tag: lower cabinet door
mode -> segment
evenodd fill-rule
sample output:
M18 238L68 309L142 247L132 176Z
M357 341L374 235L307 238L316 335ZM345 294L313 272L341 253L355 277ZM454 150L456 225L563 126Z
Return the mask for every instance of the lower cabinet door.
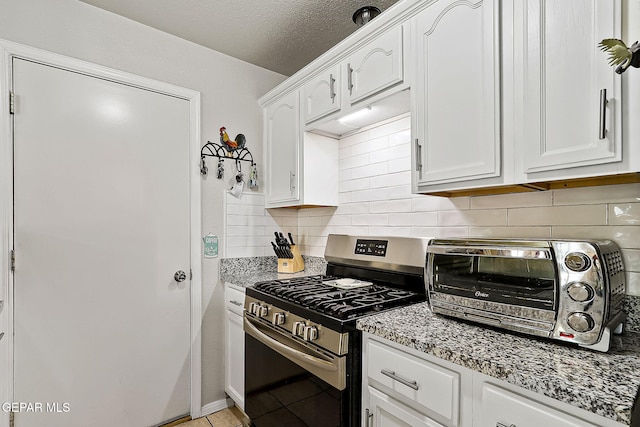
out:
M484 383L482 388L481 411L480 409L481 420L479 427L513 426L524 427L595 427L597 426L553 408L520 395L490 384Z
M369 399L368 412L365 408L363 427L443 427L442 425L434 421L422 414L409 408L394 400L385 394L371 387L368 387Z
M225 367L225 390L239 408L244 409L244 334L242 322L242 316L230 310L227 310L227 323L225 357L226 362Z

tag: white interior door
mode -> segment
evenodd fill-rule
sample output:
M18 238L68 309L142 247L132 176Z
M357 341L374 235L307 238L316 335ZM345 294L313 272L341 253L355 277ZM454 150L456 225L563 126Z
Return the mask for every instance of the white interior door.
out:
M189 101L182 99L21 59L13 59L13 90L16 95L14 122L14 228L16 259L14 282L14 402L34 403L34 411L15 413L15 427L151 426L190 412L190 300ZM174 280L176 270L185 270L187 279L180 283Z

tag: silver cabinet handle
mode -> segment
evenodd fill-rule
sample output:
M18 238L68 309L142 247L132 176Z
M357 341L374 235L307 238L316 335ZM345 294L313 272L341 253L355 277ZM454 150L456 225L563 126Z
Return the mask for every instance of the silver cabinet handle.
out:
M420 144L419 145L419 141L416 137L415 142L416 163L415 167L416 167L415 171L420 172L422 168L422 148Z
M607 89L600 89L600 98L599 121L599 139L601 140L606 138L606 109L608 101L607 98Z
M231 300L230 303L237 306L242 306L243 304L241 302L233 300Z
M348 88L351 95L352 93L353 85L353 81L352 76L353 70L350 66L350 63L347 64L348 80Z
M382 369L381 372L382 374L391 378L415 390L418 390L419 388L417 381L413 381L403 378L399 376L393 371Z
M295 188L294 182L295 174L294 172L290 170L290 190L292 194Z
M497 422L496 425L496 427L518 427L514 424L509 424L509 425L499 422Z
M332 74L330 74L330 96L332 100L332 103L335 103L336 92L335 91L335 79L334 79Z
M373 418L373 413L367 408L365 411L365 415L366 427L370 427L371 426L371 422Z

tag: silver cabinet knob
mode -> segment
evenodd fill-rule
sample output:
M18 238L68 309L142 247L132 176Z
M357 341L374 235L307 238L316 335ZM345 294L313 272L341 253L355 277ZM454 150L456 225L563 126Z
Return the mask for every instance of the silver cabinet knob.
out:
M578 332L585 332L589 331L593 329L595 325L593 318L589 315L585 313L579 312L574 312L569 315L567 319L567 324L574 330Z
M186 280L186 274L183 270L179 270L175 272L174 276L174 280L177 282L182 282Z
M586 283L580 282L571 282L567 287L567 291L570 297L575 301L580 302L584 302L588 301L592 299L595 293L592 287Z

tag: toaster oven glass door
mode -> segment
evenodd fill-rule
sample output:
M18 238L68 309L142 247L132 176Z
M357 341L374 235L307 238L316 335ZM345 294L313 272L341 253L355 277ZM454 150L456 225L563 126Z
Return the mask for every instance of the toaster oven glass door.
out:
M555 310L555 292L557 279L553 260L547 259L509 258L468 255L433 254L433 291L480 300L551 310Z

